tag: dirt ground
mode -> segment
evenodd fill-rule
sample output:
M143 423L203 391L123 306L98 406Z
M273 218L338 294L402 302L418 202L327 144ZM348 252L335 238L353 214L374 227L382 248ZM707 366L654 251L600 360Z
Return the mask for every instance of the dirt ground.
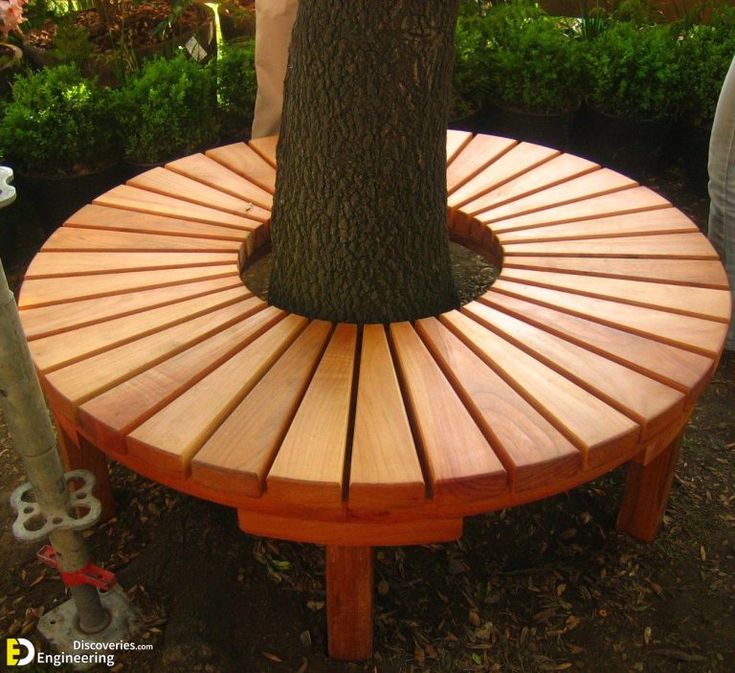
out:
M730 673L735 659L735 355L726 354L688 429L662 532L652 545L641 544L615 532L615 518L625 476L623 468L581 488L538 503L467 519L463 539L457 543L376 550L375 658L369 663L345 664L326 658L323 550L316 546L253 538L239 532L234 512L163 488L115 464L111 470L119 516L89 532L88 540L99 564L118 572L121 583L142 613L146 628L135 642L154 645L151 651L118 654L113 671L127 673L189 672L220 673L366 673L587 671L599 673ZM12 540L9 494L25 478L2 425L0 439L0 639L21 635L44 647L35 627L38 617L65 599L61 581L34 559L35 549ZM704 225L707 202L687 191L676 168L646 181ZM9 269L16 283L31 252ZM30 666L18 670L37 672L69 669Z

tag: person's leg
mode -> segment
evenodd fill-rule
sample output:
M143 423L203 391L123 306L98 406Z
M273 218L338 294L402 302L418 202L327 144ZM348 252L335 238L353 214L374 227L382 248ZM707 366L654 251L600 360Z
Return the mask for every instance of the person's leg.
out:
M709 182L710 208L708 237L720 256L726 269L730 283L731 291L735 293L735 59L733 59L721 91L716 110L710 142L708 170L710 178ZM735 350L735 321L730 326L726 346L727 350Z
M283 84L287 66L289 45L298 7L298 0L256 0L255 6L256 11L255 64L258 85L252 129L252 137L255 138L278 134L280 127L283 98Z

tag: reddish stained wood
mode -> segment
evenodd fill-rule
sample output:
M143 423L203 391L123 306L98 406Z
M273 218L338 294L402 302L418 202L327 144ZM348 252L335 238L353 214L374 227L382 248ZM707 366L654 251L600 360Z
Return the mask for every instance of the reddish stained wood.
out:
M449 165L447 171L447 189L450 194L499 158L517 144L517 140L486 135L477 135L464 145L459 153Z
M271 194L275 191L275 177L276 173L274 167L266 161L254 150L245 143L240 142L205 151L206 156L216 161L236 173L244 177Z
M454 335L435 318L417 321L416 329L473 416L489 439L496 453L509 473L511 490L519 490L540 487L552 480L573 474L581 468L581 453L542 416Z
M248 496L259 497L265 489L265 478L298 408L326 346L331 332L331 323L316 320L312 322L239 405L223 422L192 460L192 477L195 482L229 493L243 493Z
M275 168L276 164L276 153L278 141L278 135L270 136L253 139L251 139L248 143L252 149L272 166Z
M472 133L464 131L448 129L447 134L447 144L446 148L447 164L451 164L456 157L460 152L472 138Z

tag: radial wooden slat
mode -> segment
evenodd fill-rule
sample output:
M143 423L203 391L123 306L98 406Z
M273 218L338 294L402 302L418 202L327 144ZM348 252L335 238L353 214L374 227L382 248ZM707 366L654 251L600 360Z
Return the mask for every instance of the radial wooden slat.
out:
M232 493L242 493L254 497L260 496L265 489L265 477L284 438L327 343L331 330L331 324L323 321L313 321L256 386L223 422L194 457L192 463L192 478L196 481Z
M425 486L417 454L393 365L386 335L382 326L367 325L364 329L361 351L349 485L349 501L353 508L399 507L417 502L425 496Z
M215 333L183 350L124 380L80 406L78 420L80 427L99 443L122 452L126 450L124 436L158 410L274 325L287 314L273 306L252 314L246 314L233 324L223 327Z
M311 506L340 507L342 502L344 470L347 457L347 445L356 351L357 329L355 325L339 324L334 332L280 448L267 478L267 489L272 497L288 502Z
M276 154L278 142L278 136L266 136L268 137L263 137L251 139L248 144L265 160L273 167L275 168L276 164Z
M202 154L194 154L166 164L166 168L175 172L236 197L241 198L267 210L272 210L273 195L212 159Z
M208 150L205 155L245 178L272 194L275 190L275 169L257 153L245 143L240 142Z
M469 132L449 129L447 132L446 150L447 164L451 164L463 148L471 141L473 134Z
M493 136L481 135L476 135L469 143L464 146L459 154L449 163L447 171L447 189L450 194L499 158L517 144L515 140Z

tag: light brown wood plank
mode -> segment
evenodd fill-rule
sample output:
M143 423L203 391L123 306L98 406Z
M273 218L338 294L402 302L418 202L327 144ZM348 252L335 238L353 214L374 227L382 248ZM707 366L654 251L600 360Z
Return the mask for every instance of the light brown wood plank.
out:
M581 453L542 416L453 334L435 318L417 321L416 329L478 423L509 473L511 489L518 490L541 487L550 480L573 474L581 468Z
M456 311L441 315L442 321L484 361L531 403L559 430L584 453L584 468L590 468L614 459L618 452L632 448L638 441L640 429L635 422L614 409L598 398L530 355L468 317Z
M45 278L84 275L107 274L132 271L172 269L186 267L217 266L237 266L237 255L232 253L206 252L87 252L51 253L41 252L35 256L26 273L26 278Z
M239 270L236 264L211 266L178 268L150 271L138 271L95 275L93 285L88 276L68 276L61 284L56 278L28 279L23 283L19 300L20 311L34 307L47 306L67 302L100 297L115 297L154 288L170 287L200 280L224 278L239 280Z
M672 207L668 201L648 188L636 187L625 190L624 197L617 192L555 206L548 205L541 210L523 214L510 212L504 220L498 220L496 212L490 210L486 216L479 214L478 221L485 223L492 222L491 229L496 234L534 227L539 227L603 217L641 212ZM564 198L563 193L559 198Z
M239 493L258 498L265 489L266 475L283 440L326 346L331 330L331 324L323 321L313 321L239 405L223 422L194 457L191 466L193 481L230 493Z
M448 199L448 206L455 209L461 204L474 199L529 171L559 155L559 151L526 142L522 142L516 145L490 165L453 192Z
M175 172L161 167L157 167L138 175L127 181L127 185L195 204L222 211L261 222L269 220L270 212L241 197L231 195Z
M43 248L44 252L65 252L88 251L104 252L108 251L125 252L155 251L160 252L239 252L242 242L229 240L163 235L148 233L135 233L82 228L60 227L46 242Z
M345 467L347 436L350 412L357 333L356 325L342 323L337 326L286 435L267 478L268 496L289 503L296 503L309 506L340 507L342 503L343 481Z
M614 361L538 328L524 321L479 302L471 302L462 308L462 312L553 369L627 416L634 419L642 429L642 439L647 439L659 432L676 419L684 410L686 399L683 393L628 368Z
M620 303L615 301L590 297L579 294L516 282L497 280L492 287L493 291L507 293L520 298L536 302L595 321L655 339L662 342L697 352L709 357L718 357L722 347L727 327L721 322L701 319L660 310Z
M447 173L447 189L450 194L499 158L517 144L516 140L494 136L480 134L472 138L470 142L463 147L461 151L448 166Z
M241 282L235 275L228 277L201 281L116 295L113 300L106 298L86 299L43 307L25 309L21 313L21 319L27 339L31 340L96 323L132 314L144 310L166 305L223 290L241 286Z
M651 259L662 258L669 258L703 260L718 260L718 255L705 236L698 232L687 233L613 237L602 239L555 241L551 242L503 244L504 255L582 256L599 257L643 257Z
M84 358L107 350L215 310L221 307L244 300L253 295L243 285L188 299L178 302L140 311L136 313L78 328L59 334L33 340L29 345L36 367L43 372L48 372Z
M599 165L587 160L567 154L561 154L506 183L476 198L468 198L463 202L455 205L465 212L474 214L509 203L516 200L570 181L578 177L600 170Z
M129 434L127 441L128 452L155 463L158 469L186 473L191 459L196 452L272 366L308 323L307 318L292 315L286 317L250 344L220 365Z
M552 208L637 187L637 183L632 179L608 169L601 169L533 193L495 207L491 207L487 209L474 209L468 212L484 223L491 224L509 218ZM619 196L620 200L625 202L625 196ZM469 204L467 208L472 208L474 204Z
M529 228L506 232L497 232L497 238L501 244L523 243L616 237L689 232L699 232L696 224L682 212L672 207L667 207L658 210L622 215L616 215L567 223Z
M413 504L425 497L424 481L384 329L382 325L365 325L363 333L350 475L349 507L371 509L399 507Z
M126 450L125 435L198 381L285 317L286 313L274 307L268 307L221 329L212 335L167 359L123 381L82 405L79 411L78 424L95 443L122 452Z
M726 290L685 286L596 276L584 276L567 273L557 273L505 267L500 275L502 279L567 291L598 298L609 299L624 303L680 313L686 315L728 323L730 318L731 304L730 293ZM616 260L609 260L610 265L613 269Z
M485 437L413 328L409 323L392 323L390 333L400 371L403 389L409 408L413 425L420 442L424 467L430 478L434 500L461 502L503 491L508 486L508 474Z
M447 129L447 140L446 147L447 165L451 164L456 157L460 152L472 138L472 133L465 131Z
M247 144L240 142L209 150L204 154L272 194L275 190L275 179L276 173L274 167L266 161Z
M248 143L258 154L272 166L275 168L276 164L276 153L278 141L278 135L263 137L250 140Z
M714 361L710 358L612 327L491 290L482 296L481 301L487 304L612 359L684 392L689 398L698 396L713 372Z
M253 297L201 316L99 354L50 373L45 378L49 388L49 394L65 415L72 416L74 408L102 392L213 335L225 327L240 321L266 306L262 300Z
M727 276L721 263L716 260L648 259L624 258L541 257L508 256L503 259L503 268L561 272L575 274L658 282L721 289L728 289Z
M273 196L265 190L203 154L199 153L188 156L166 164L166 168L226 193L251 202L255 205L269 211L272 209Z
M208 224L170 217L152 215L135 211L89 204L72 215L64 224L65 228L72 227L146 233L161 235L168 235L219 239L243 242L250 235L250 231L238 227Z
M130 210L157 215L184 219L192 221L238 228L253 232L262 228L261 222L249 217L245 217L185 201L180 199L127 185L120 185L94 199L92 203L126 210Z

